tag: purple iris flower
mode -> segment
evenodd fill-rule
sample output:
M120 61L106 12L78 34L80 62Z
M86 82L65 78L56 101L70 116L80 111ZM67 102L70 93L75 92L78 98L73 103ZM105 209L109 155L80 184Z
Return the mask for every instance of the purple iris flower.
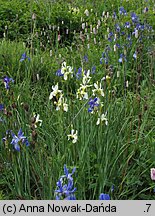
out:
M12 132L11 131L12 139L11 144L14 145L15 150L20 151L20 147L19 143L21 142L27 146L29 146L30 145L27 139L24 135L24 132L23 134L22 130L21 128L18 132L17 136Z
M117 19L117 17L116 12L113 12L113 16L111 16L115 19Z
M105 52L107 54L109 53L107 52L111 50L111 49L109 45L106 45Z
M117 32L120 32L121 29L118 23L117 25L116 23L115 28Z
M145 29L151 31L152 31L152 26L148 25L150 24L145 24Z
M64 166L64 171L66 178L71 180L72 182L73 180L72 175L73 175L76 169L77 168L73 168L72 173L69 173L69 168L68 170L65 164Z
M27 59L30 61L30 58L25 54L27 53L23 53L21 58L20 61L21 62Z
M117 43L116 46L119 48L121 48L120 44Z
M126 28L130 28L131 25L130 22L125 22L124 27Z
M0 111L3 111L4 109L4 105L2 104L0 104Z
M122 36L126 34L125 33L124 31L122 32L121 33Z
M122 63L123 61L123 54L120 54L119 62Z
M97 97L93 99L91 98L88 103L90 107L88 108L88 112L92 112L94 109L94 108L99 106L98 99Z
M110 195L108 194L101 193L99 197L99 200L110 200Z
M76 199L75 195L71 195L66 198L64 199L67 200L76 200Z
M127 47L131 47L132 43L132 39L130 34L129 33L126 39L128 42L126 45Z
M137 15L133 12L132 11L131 16L132 22L134 23L138 22L138 18L139 19Z
M58 69L56 72L56 76L65 76L63 75L65 74L61 73L61 69Z
M104 58L100 58L100 64L104 63L103 62L102 63L103 59Z
M57 189L55 190L56 194L56 200L64 199L67 200L74 200L76 199L74 193L76 190L76 188L74 188L73 178L72 176L74 173L76 169L77 168L73 168L72 172L70 174L69 171L66 166L65 164L64 166L64 175L60 177L60 178L57 183Z
M88 62L88 56L86 54L83 58L84 63L85 62Z
M109 60L108 62L108 58L104 58L105 65L106 64L108 64Z
M96 71L96 66L93 66L91 70L91 72L93 75Z
M109 37L108 40L110 42L112 42L112 38Z
M102 53L102 58L100 58L100 64L102 64L103 59L106 65L107 63L108 65L109 59L108 58L108 54L106 50L105 52Z
M104 57L106 58L100 58L100 64L104 63L102 62L104 59L105 64L108 64L108 58Z
M108 41L112 42L112 37L114 36L113 32L110 32L108 35Z
M128 34L127 39L128 41L132 41L130 40L132 39L130 34Z
M113 32L109 32L108 37L112 37L114 35Z
M76 75L77 80L78 79L82 78L82 68L80 67L77 72Z
M127 15L127 13L125 9L123 8L125 7L120 7L119 9L119 13L123 15Z
M136 29L139 30L144 30L145 27L143 27L145 26L139 23L136 25Z
M3 79L4 84L6 89L8 90L10 88L9 83L12 82L13 84L14 80L13 79L8 77L9 76L5 76Z
M121 63L122 63L124 59L126 62L126 58L124 54L120 54L120 57L118 61Z

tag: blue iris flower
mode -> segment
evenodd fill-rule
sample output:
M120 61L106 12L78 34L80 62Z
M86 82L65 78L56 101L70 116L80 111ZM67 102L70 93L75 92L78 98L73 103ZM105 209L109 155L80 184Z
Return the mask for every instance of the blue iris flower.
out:
M120 32L121 29L118 23L117 25L116 23L115 28L117 32Z
M152 31L152 26L151 26L147 24L145 24L145 29L149 31Z
M117 43L116 46L119 48L121 48L120 44Z
M23 53L21 58L20 61L21 62L27 59L30 61L30 58L25 54L27 53Z
M18 151L20 151L20 147L19 143L21 142L27 146L29 146L30 145L26 137L25 138L23 131L22 133L22 129L21 128L18 132L17 136L12 132L11 131L12 139L11 144L14 145L14 149Z
M63 76L65 75L61 73L61 69L58 69L56 72L56 76Z
M125 7L120 7L119 9L119 13L123 15L127 15L127 13L125 9L123 8Z
M126 39L129 41L133 40L132 39L130 34L129 33Z
M56 194L56 200L64 199L67 200L75 200L76 198L74 194L74 193L76 190L76 188L74 188L74 184L72 175L73 175L76 169L77 168L73 168L72 172L70 174L69 171L66 166L65 164L64 166L64 175L60 177L60 178L57 183L57 189L55 190Z
M130 22L125 22L124 27L126 28L130 28L131 25Z
M73 168L72 173L69 173L69 171L66 166L67 165L64 165L64 169L65 177L70 180L73 181L72 175L73 175L76 169L77 168Z
M112 42L112 37L114 36L113 32L109 32L108 37L108 41Z
M91 72L93 75L96 71L96 66L93 66Z
M88 62L88 56L86 54L83 58L84 63L85 62Z
M102 53L102 58L100 58L100 64L102 64L103 59L106 65L107 63L108 65L109 60L108 53L107 51L109 50L106 50L106 51Z
M128 43L126 45L127 47L131 47L132 43L132 39L130 34L129 33L126 39Z
M126 34L125 33L124 31L122 32L121 33L122 36Z
M0 111L3 111L4 109L4 105L2 104L0 104Z
M118 61L121 63L122 63L124 59L126 62L126 58L124 54L120 54L120 57Z
M110 195L108 194L101 193L99 197L99 200L110 200Z
M144 30L145 26L139 23L136 25L136 29L139 30Z
M117 19L117 17L116 12L113 12L113 16L111 16L115 19Z
M90 107L88 108L88 112L92 112L94 109L94 108L99 106L99 105L98 101L97 103L98 99L97 97L93 99L91 98L88 103Z
M139 19L137 15L133 12L132 11L131 16L132 22L134 23L138 22L138 18Z
M78 72L76 74L76 78L78 79L82 78L82 70L81 66L78 70Z
M8 90L10 88L9 84L10 82L14 82L14 80L13 79L8 77L9 76L5 76L3 79L4 84L6 89Z
M71 195L66 198L64 199L67 200L76 200L76 199L75 195Z

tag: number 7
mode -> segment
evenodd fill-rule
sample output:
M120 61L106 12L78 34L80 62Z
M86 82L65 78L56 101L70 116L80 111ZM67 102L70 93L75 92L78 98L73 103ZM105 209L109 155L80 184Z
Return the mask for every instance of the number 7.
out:
M151 204L146 204L146 206L148 206L147 211L148 213L151 206Z

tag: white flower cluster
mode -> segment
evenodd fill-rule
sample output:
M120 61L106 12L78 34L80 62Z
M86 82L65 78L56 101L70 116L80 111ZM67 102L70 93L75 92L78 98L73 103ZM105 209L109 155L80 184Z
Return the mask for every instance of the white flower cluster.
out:
M67 99L65 99L63 94L61 89L60 91L58 88L58 83L54 86L52 86L53 91L50 93L49 100L52 100L53 98L54 102L53 102L56 107L56 109L57 111L61 109L62 107L63 111L67 112L68 110L68 108Z
M102 109L98 109L98 108L100 104L100 108L102 108L103 106L102 97L104 97L104 93L102 85L103 78L100 82L98 81L92 85L90 83L91 78L90 74L90 70L84 73L82 69L83 75L82 84L80 84L80 88L78 89L76 94L77 98L77 99L81 100L85 99L87 100L89 99L88 92L88 88L93 86L94 88L92 90L92 95L96 97L98 105L96 105L93 101L93 99L91 103L89 100L90 109L92 109L91 114L99 113L98 114L98 118L96 124L97 125L102 124L100 123L105 122L105 125L108 125L108 119L106 118L106 114L108 113L103 114L101 110ZM93 106L93 110L92 108ZM95 109L95 113L94 111Z
M91 77L90 76L90 71L89 69L86 73L86 74L83 75L82 84L80 84L80 87L77 91L77 99L81 100L84 99L88 99L88 95L87 88L91 87L93 85L87 85L90 81Z
M73 142L71 143L76 143L78 139L78 137L77 133L78 133L76 129L76 131L73 129L71 129L71 134L67 135L68 136L68 140L71 140Z
M72 77L73 77L73 68L71 66L67 66L66 62L64 61L61 66L61 74L63 74L64 78L64 80L67 80L69 75Z
M40 119L40 115L36 113L33 113L33 116L35 120L34 125L35 128L37 128L39 124L40 127L42 124L42 120Z
M93 96L100 96L104 97L104 94L103 89L101 83L102 82L98 83L98 81L95 83L94 84L95 89L92 90L93 94Z
M96 125L98 125L102 123L103 122L105 122L106 127L108 124L108 119L106 118L106 114L108 113L106 113L104 114L99 115L98 119L96 123Z

